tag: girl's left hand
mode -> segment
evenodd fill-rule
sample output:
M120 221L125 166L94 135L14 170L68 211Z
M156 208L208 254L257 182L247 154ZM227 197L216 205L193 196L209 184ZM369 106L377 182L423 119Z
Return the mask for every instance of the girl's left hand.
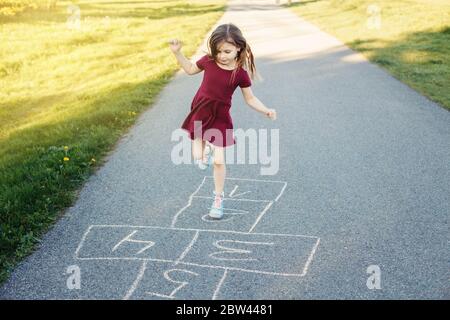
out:
M177 39L171 39L169 42L170 48L173 53L175 53L179 52L183 44L182 41L181 41Z
M270 109L268 110L270 111L266 112L266 116L273 120L276 120L276 110L274 109Z

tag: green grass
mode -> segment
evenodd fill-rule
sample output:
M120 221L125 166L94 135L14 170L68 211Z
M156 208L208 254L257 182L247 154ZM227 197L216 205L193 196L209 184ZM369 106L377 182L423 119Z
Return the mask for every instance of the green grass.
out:
M450 110L450 2L446 0L346 0L311 0L309 1L293 2L290 8L301 17L317 26L322 30L336 37L353 49L359 51L370 60L384 68L394 76L419 92ZM367 13L370 4L374 4L381 10L379 14ZM378 15L381 19L380 28L370 24Z
M70 29L67 23L72 14L67 12L70 1L59 1L53 11L42 8L27 8L12 15L0 15L0 31L2 42L0 49L0 281L4 281L16 263L32 251L39 239L76 199L78 191L89 176L101 165L102 161L118 140L133 124L140 113L149 108L162 88L169 82L179 67L166 41L176 37L184 41L183 53L187 56L194 54L208 31L225 10L225 1L205 0L129 1L113 0L75 1L80 10L80 29Z
M38 1L30 0L0 0L0 17L14 16L22 13L29 9L33 10L34 9L47 7L46 4L50 3L43 0Z

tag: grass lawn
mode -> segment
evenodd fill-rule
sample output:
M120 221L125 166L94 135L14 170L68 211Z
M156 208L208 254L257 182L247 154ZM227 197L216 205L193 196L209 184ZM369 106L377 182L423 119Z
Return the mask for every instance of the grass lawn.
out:
M365 57L383 67L394 76L414 89L450 110L450 1L445 0L310 0L303 1L293 1L290 7L293 12L317 26L322 30L336 37L353 49L361 52Z
M194 54L206 34L224 12L226 0L171 0L163 1L135 0L57 1L56 7L50 10L29 5L32 1L24 1L25 5L7 11L2 4L21 0L0 1L0 33L1 37L0 60L0 283L4 281L16 263L31 252L41 236L76 199L77 191L101 163L108 151L112 150L118 139L132 126L139 114L149 108L157 94L170 80L179 67L166 41L176 37L184 41L183 53L188 57Z

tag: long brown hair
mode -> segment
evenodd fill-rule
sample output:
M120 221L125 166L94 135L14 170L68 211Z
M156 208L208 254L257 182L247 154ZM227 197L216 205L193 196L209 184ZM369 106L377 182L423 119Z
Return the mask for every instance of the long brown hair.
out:
M251 49L245 38L244 38L240 29L235 25L231 23L219 25L212 33L207 42L209 51L208 55L210 59L216 60L218 52L218 44L224 41L237 47L239 51L236 58L237 66L232 73L231 82L232 84L240 67L248 71L251 79L254 79L257 74L256 67L254 61L254 57ZM258 78L261 79L261 78L258 74Z

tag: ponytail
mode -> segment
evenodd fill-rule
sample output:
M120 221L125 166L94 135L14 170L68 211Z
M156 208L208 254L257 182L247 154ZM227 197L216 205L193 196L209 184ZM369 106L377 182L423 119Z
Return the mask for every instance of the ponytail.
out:
M238 68L237 68L233 71L231 79L231 83L233 83L235 79L236 74L239 68L240 67L241 67L249 73L249 76L253 81L255 78L261 81L263 80L263 79L259 73L257 72L256 67L254 61L254 56L250 47L247 42L246 44L245 42L245 48L241 50L244 52L240 53L239 53L237 62L238 64Z

